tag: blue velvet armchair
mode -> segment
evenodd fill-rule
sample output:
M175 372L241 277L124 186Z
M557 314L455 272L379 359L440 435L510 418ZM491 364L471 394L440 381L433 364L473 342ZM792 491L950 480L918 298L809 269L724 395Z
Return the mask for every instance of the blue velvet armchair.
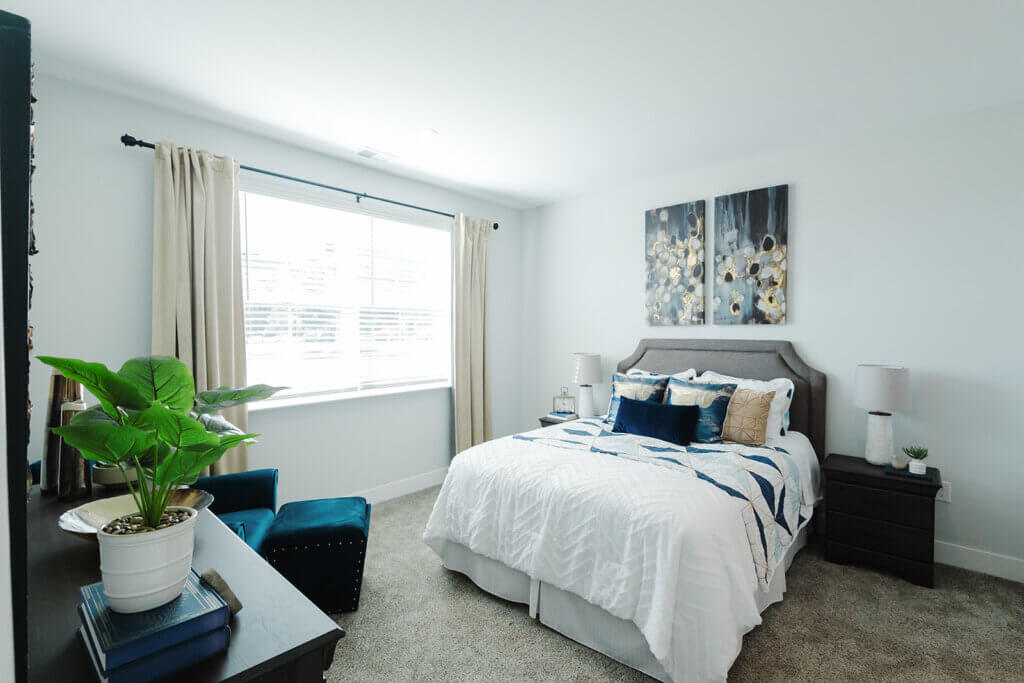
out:
M267 533L275 519L278 469L263 469L239 473L199 478L192 486L209 492L215 497L210 509L251 547L258 552Z

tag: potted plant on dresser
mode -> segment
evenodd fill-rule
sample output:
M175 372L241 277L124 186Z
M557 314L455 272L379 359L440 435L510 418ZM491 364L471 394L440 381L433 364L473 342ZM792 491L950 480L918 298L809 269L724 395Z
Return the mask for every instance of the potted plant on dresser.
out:
M920 446L910 446L903 449L904 453L910 458L909 467L910 473L917 475L927 475L927 467L923 461L928 455L928 449Z
M205 468L218 461L229 448L254 441L255 434L245 434L216 413L226 408L271 396L281 388L258 385L237 389L225 388L197 393L192 375L183 363L172 356L130 359L115 373L102 364L72 359L40 356L39 360L82 384L100 403L76 415L67 426L53 429L64 441L81 452L84 458L118 468L138 508L136 512L109 521L97 531L104 594L114 612L131 613L152 609L178 597L190 572L197 510L167 505L176 488L193 483Z

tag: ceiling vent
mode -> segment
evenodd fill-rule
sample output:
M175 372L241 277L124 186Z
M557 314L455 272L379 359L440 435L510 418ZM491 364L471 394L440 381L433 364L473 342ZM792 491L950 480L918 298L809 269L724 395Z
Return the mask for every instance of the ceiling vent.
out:
M389 162L397 159L397 155L389 153L369 147L366 147L355 153L362 158L376 160L382 162Z

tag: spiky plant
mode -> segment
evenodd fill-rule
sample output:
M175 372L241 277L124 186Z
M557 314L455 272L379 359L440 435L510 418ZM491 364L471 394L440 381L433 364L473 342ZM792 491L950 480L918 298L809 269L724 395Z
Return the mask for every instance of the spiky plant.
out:
M903 448L904 453L909 457L916 460L922 460L928 456L928 449L920 446L912 446Z
M252 443L257 435L244 433L216 413L225 408L269 397L282 388L259 385L236 389L224 388L196 393L193 376L185 365L176 358L156 356L127 360L116 373L101 364L66 358L39 356L40 361L55 368L65 377L77 381L98 399L99 404L75 415L67 426L54 428L54 432L86 458L118 468L133 497L145 525L154 528L159 524L173 492L180 486L193 483L204 469L219 460L229 448L245 443ZM138 481L133 485L126 470L134 465Z

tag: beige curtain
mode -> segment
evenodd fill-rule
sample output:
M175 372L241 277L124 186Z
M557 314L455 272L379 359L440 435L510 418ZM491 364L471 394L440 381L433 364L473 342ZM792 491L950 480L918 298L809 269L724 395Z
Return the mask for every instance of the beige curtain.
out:
M453 295L454 299L454 377L455 439L456 453L492 438L489 390L485 353L486 315L486 297L488 242L492 231L492 221L456 214L454 221Z
M238 164L231 158L161 142L155 148L152 354L177 356L190 368L195 378L197 391L245 385L246 377L238 188ZM229 451L212 469L215 475L248 469L244 447ZM224 417L243 430L247 430L247 413L244 405L223 411Z

